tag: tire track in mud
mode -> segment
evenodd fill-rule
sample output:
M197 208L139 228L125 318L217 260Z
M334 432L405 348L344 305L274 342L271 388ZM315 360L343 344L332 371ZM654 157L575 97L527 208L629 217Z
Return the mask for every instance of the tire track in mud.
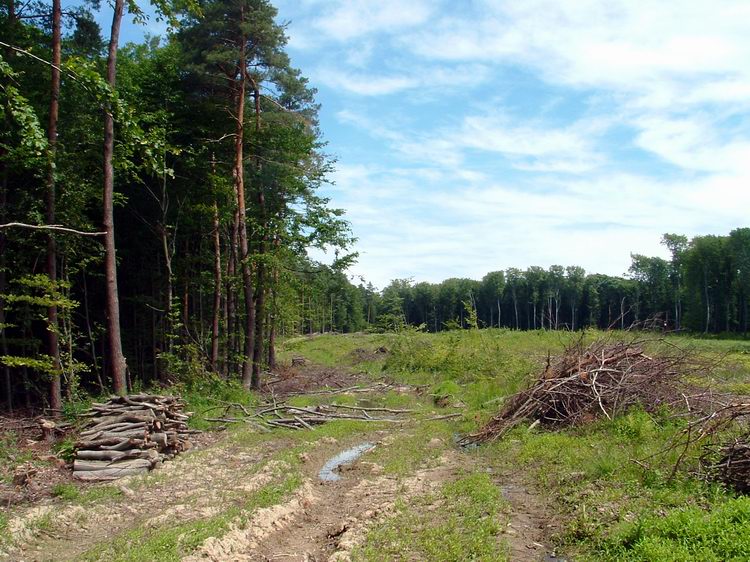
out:
M352 549L362 542L372 525L384 519L392 512L397 501L436 492L441 486L457 477L462 463L459 452L449 451L438 459L436 466L421 469L406 477L382 475L382 467L367 460L367 455L350 465L344 467L341 480L330 482L321 481L316 475L323 463L323 459L307 463L305 481L289 501L257 511L246 528L236 527L222 537L209 539L193 554L183 560L191 562L210 560L215 562L231 560L236 562L281 560L310 562L349 560ZM383 440L375 446L386 446Z

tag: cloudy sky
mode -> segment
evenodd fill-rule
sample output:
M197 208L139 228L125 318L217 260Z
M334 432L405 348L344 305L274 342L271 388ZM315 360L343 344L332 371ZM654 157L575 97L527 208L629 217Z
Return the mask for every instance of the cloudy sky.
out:
M358 241L359 263L351 271L382 287L393 277L435 281L454 276L481 277L486 271L533 265L580 265L593 272L621 274L628 269L630 252L666 255L659 242L662 233L723 234L736 227L750 225L750 3L745 0L578 0L564 3L557 0L279 0L279 19L288 23L290 57L319 91L322 130L338 162L333 185L325 190L335 206L345 208ZM135 39L143 31L128 27L125 38Z

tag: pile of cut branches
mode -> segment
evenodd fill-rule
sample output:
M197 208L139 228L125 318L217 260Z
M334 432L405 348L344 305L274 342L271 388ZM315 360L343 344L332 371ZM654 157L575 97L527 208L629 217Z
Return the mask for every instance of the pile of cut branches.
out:
M191 413L184 411L185 403L178 397L147 394L111 397L106 403L95 403L87 413L81 415L88 420L76 445L75 459L73 465L74 477L83 480L110 480L151 470L159 462L169 459L192 446L188 436L199 431L189 429L187 423Z
M673 474L677 471L691 445L702 444L702 454L700 458L700 476L713 481L718 481L740 493L750 494L750 402L733 400L720 405L711 411L693 419L679 437L668 449L684 448L676 463Z
M401 423L404 419L393 416L414 413L412 409L398 409L382 407L369 407L340 404L335 403L315 406L303 407L274 402L260 407L254 412L249 412L243 405L233 405L236 411L241 411L244 415L227 416L216 418L203 418L207 421L221 423L237 423L244 422L262 431L269 431L274 428L311 429L315 426L336 420L355 420L371 422Z
M554 360L549 360L545 369L529 388L511 397L499 413L477 433L468 436L463 440L464 444L478 443L497 439L519 424L529 422L555 427L569 426L587 422L602 416L610 419L636 404L648 409L675 402L677 397L684 396L677 390L685 377L701 367L687 352L673 347L662 349L657 356L645 352L646 340L617 341L605 338L586 345L580 340Z

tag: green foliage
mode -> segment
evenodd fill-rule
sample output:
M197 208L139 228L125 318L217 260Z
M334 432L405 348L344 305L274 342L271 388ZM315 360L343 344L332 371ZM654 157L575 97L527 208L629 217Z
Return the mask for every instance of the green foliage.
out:
M665 515L650 515L625 525L603 543L601 559L647 561L655 560L664 561L701 560L708 561L741 560L750 558L750 497L730 498L712 506L710 510L696 506L673 509Z
M258 402L257 396L251 392L244 389L238 381L229 381L221 378L215 374L204 371L202 375L177 384L173 390L181 396L187 403L187 409L195 414L188 423L196 429L207 429L215 427L215 425L202 419L205 412L210 411L216 411L217 406L229 403L241 404L249 408Z
M54 444L53 450L57 456L67 462L72 462L75 458L76 448L75 444L76 440L73 438L67 438Z
M59 483L54 486L52 490L52 495L62 500L81 505L86 505L99 502L111 501L122 496L122 492L118 487L110 485L101 485L93 487L82 488L70 483Z
M18 130L16 137L21 141L16 145L4 134L0 134L0 146L3 150L3 159L12 162L16 162L30 167L39 166L47 152L47 140L43 129L40 124L35 111L27 98L23 96L15 85L18 75L4 59L0 53L0 121L13 123Z

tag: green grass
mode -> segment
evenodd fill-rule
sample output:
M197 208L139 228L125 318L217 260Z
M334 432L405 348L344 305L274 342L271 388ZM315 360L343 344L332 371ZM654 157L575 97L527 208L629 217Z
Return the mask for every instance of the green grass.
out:
M382 346L389 348L394 336L389 334L325 334L312 337L303 336L285 340L280 347L279 357L281 361L290 362L292 357L301 355L316 364L331 367L354 367L360 371L375 373L382 367L382 360L366 361L362 362L358 361L355 355L355 350L362 349L371 352Z
M701 449L689 449L682 469L670 479L679 450L665 451L682 430L685 424L664 412L650 414L636 408L617 418L556 432L518 428L499 442L472 451L475 461L498 472L520 470L550 502L550 510L560 512L563 524L553 543L575 558L633 560L750 559L747 538L747 502L720 487L692 477ZM383 371L400 382L427 386L428 397L448 397L447 404L464 403L464 421L418 424L391 447L376 449L369 459L384 466L387 473L403 476L440 453L426 446L434 435L450 442L452 431L468 432L477 428L500 408L505 397L521 388L544 367L548 354L555 355L581 334L496 330L462 331L429 334L410 331L391 337ZM719 365L711 373L717 388L739 394L750 394L750 341L669 335L666 342L694 351L702 362ZM410 542L399 529L412 529L420 537L430 527L417 512L403 505L394 521L383 526L359 555L366 560L430 558L439 555L418 542ZM315 346L314 355L333 361L348 349L371 346L370 335L339 341L336 335L296 343L296 352L308 357L308 346ZM605 335L592 330L583 335L586 341ZM608 337L631 338L632 334L614 333ZM658 338L658 334L642 334L646 338ZM398 450L399 455L390 454L387 449ZM400 549L415 556L398 554Z
M453 438L453 428L451 424L442 422L419 422L414 424L410 424L403 433L394 434L394 441L385 447L378 447L368 456L368 460L382 466L386 474L402 476L412 473L419 468L432 463L442 455L447 447L452 446ZM433 439L439 440L439 443L430 444Z
M92 561L105 560L115 562L151 562L157 560L164 562L176 562L199 547L207 538L221 536L229 530L230 525L235 524L244 527L252 523L252 512L284 501L302 482L299 474L293 473L280 482L275 482L262 487L243 502L229 507L221 513L212 517L153 529L138 527L105 544L95 547L82 556L81 560Z
M5 482L10 483L14 474L16 467L33 459L33 455L29 450L24 450L18 446L17 438L11 431L0 433L0 480Z
M746 560L750 558L750 497L726 498L716 503L709 509L693 506L673 509L666 516L652 515L623 526L603 543L600 551L602 559L644 561L671 561L698 560L705 561Z
M81 488L73 484L67 483L61 483L54 486L52 493L54 496L66 501L81 505L86 505L102 501L111 501L124 495L121 490L115 486L110 485L96 486L85 488Z
M697 448L688 449L683 470L671 478L672 469L681 450L664 451L680 433L684 424L665 416L653 416L641 410L634 410L611 421L603 420L578 428L555 432L541 431L528 432L524 427L516 429L499 442L479 449L475 453L486 463L503 471L523 468L531 484L536 486L550 501L553 507L566 514L563 525L557 537L558 545L585 559L599 560L616 552L615 558L662 560L657 557L643 558L620 547L613 537L617 530L633 521L648 521L668 517L688 506L698 512L721 505L732 499L732 495L718 486L693 478L688 470L696 468L701 450ZM731 523L723 531L730 534L742 530ZM678 542L689 549L694 547L687 540Z
M368 535L364 543L353 552L352 559L356 561L428 560L437 562L478 561L497 561L507 559L507 549L500 537L506 522L505 503L499 490L485 473L473 473L445 485L438 494L419 497L408 502L400 501L396 506L396 513L374 528Z
M9 539L8 530L9 519L8 515L4 512L0 511L0 547L4 546L5 542L6 544Z

